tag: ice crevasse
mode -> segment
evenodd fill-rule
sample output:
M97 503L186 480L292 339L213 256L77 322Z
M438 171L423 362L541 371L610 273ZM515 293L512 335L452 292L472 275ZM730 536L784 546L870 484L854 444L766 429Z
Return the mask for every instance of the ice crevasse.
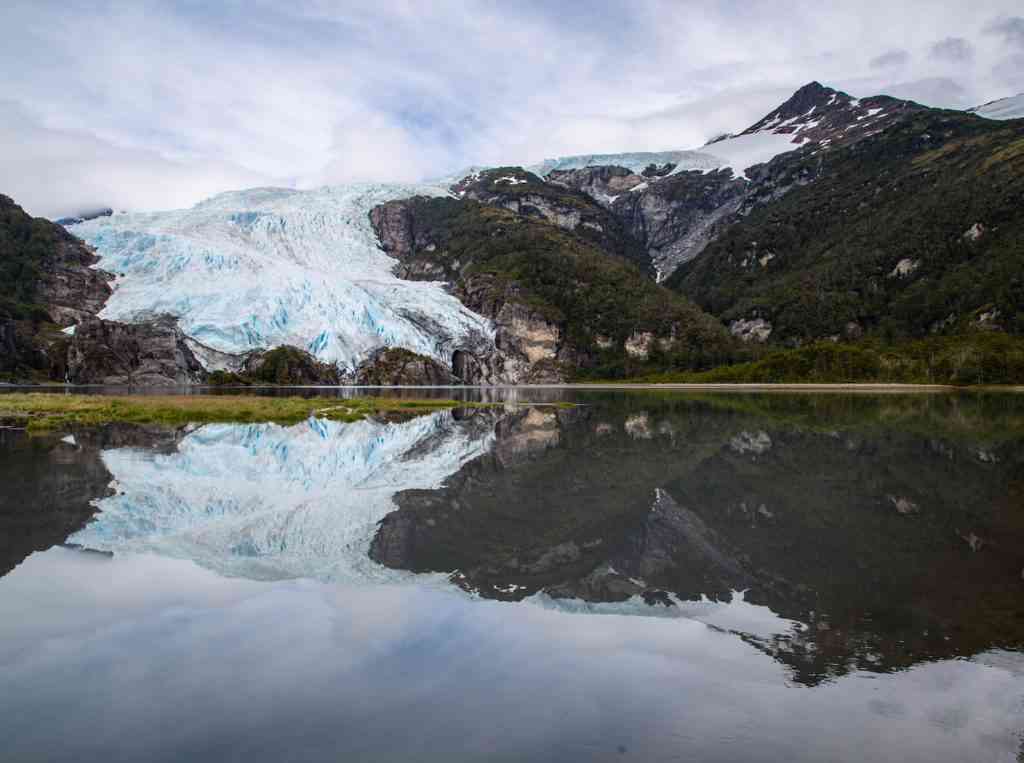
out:
M490 321L468 310L439 283L404 281L391 274L395 261L381 250L369 220L369 210L382 202L419 195L444 196L448 190L438 185L359 184L307 190L261 188L222 193L187 209L145 213L120 213L74 225L69 230L94 247L101 258L97 266L115 274L114 291L99 317L128 322L163 313L177 316L184 334L214 350L235 354L287 344L304 348L318 358L351 369L371 351L382 346L401 346L448 364L453 351L468 342L494 339Z

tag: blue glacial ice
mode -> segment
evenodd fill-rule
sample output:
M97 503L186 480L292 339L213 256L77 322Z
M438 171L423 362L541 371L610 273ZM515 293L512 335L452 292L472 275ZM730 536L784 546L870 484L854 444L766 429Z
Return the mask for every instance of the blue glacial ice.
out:
M418 195L446 195L441 186L363 184L304 191L280 188L259 188L219 194L188 209L150 213L120 213L74 225L70 230L98 250L100 267L117 275L113 294L99 316L126 322L157 313L176 314L186 335L217 351L235 354L286 344L303 347L321 359L351 369L372 350L382 346L401 346L448 363L452 351L470 336L494 337L490 322L468 310L439 283L403 281L391 275L395 261L381 251L367 216L371 208L384 201Z

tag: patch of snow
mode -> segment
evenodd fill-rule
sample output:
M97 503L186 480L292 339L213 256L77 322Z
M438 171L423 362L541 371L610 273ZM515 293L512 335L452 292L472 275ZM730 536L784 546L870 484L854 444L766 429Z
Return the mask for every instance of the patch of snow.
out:
M730 167L737 177L743 178L747 169L754 165L766 162L779 155L799 148L793 142L793 135L779 134L772 132L759 132L740 136L717 142L713 147L714 155L719 159L719 168Z
M61 442L74 446L78 446L74 435L67 435L61 439Z

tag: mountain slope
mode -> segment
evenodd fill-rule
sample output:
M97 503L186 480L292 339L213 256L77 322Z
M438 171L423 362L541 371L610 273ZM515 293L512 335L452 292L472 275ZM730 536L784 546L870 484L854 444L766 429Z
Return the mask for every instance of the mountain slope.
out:
M654 283L631 263L607 254L593 242L550 223L470 200L419 197L385 204L372 211L372 220L386 251L400 260L400 270L410 276L451 281L453 293L469 308L496 321L496 343L519 380L541 381L588 373L621 375L670 357L677 367L702 368L731 358L734 349L722 326L691 303ZM478 366L486 373L495 375L486 358L472 353L459 357L456 373L466 379L475 375L467 366Z
M1024 127L1019 123L990 122L961 112L915 109L884 130L845 147L815 154L799 152L775 160L789 174L804 173L814 181L796 186L781 198L767 198L671 277L667 283L731 325L735 333L747 332L755 324L758 337L790 343L832 336L858 337L866 331L889 337L910 337L977 326L1024 332Z

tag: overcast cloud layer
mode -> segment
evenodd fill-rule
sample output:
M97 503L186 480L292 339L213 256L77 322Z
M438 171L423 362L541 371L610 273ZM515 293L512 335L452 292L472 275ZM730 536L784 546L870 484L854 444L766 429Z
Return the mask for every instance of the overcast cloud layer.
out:
M186 206L220 191L266 184L304 187L357 180L412 180L447 174L470 164L523 164L565 154L695 148L717 133L744 129L808 81L817 80L859 96L885 92L931 105L962 108L1024 91L1024 19L1019 0L958 2L870 0L846 3L751 1L520 2L269 2L85 3L4 1L0 19L0 189L35 215L56 216L99 205L138 210Z

